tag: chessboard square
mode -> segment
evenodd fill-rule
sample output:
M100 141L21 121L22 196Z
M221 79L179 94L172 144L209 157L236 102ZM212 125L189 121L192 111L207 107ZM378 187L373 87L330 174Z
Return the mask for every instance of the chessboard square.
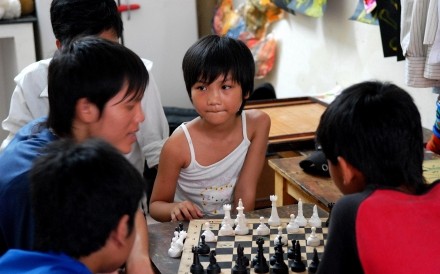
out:
M235 249L236 247L237 249L238 245L242 245L240 246L244 248L248 248L252 247L252 241L249 241L249 239L246 241L236 241L234 245Z
M270 235L252 235L252 240L254 243L260 238L264 238L262 239L266 242L265 243L270 241Z
M272 250L274 249L270 250L270 247L266 246L267 247L263 246L263 253L267 254L274 251ZM251 253L252 255L256 254L254 255L258 254L258 247L252 247L251 249Z
M217 238L217 242L231 242L235 241L235 236L218 236Z
M216 251L216 255L217 261L219 256L224 255L231 256L232 259L232 255L237 251L235 249L231 248L219 248L214 251Z
M231 249L235 247L235 243L232 239L232 241L218 241L216 246L216 250L219 249Z
M252 236L250 235L236 235L235 237L235 241L238 242L249 242L250 239L252 239Z

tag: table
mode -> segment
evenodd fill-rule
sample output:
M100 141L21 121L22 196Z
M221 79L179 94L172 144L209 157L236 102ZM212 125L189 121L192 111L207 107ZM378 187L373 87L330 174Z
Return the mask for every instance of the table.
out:
M174 222L166 222L162 223L159 223L148 225L150 254L153 264L157 273L169 274L170 273L177 273L179 268L180 260L179 258L172 258L168 256L168 251L174 231L178 223ZM291 213L297 214L297 204L279 207L277 208L278 214L280 218L289 218ZM245 213L247 218L258 218L262 216L269 218L271 214L271 208L266 208ZM311 216L313 211L313 204L303 204L303 208L304 216ZM328 213L318 208L319 217L328 217ZM188 221L184 222L184 228L188 227ZM219 216L218 218L223 218L223 216Z
M275 193L278 197L277 206L282 206L285 204L296 202L291 198L293 197L297 202L300 198L304 203L309 203L318 205L322 209L328 212L329 210L327 205L332 202L336 202L343 195L335 185L330 178L326 177L316 176L305 173L299 165L299 162L306 158L306 156L299 156L297 157L288 158L270 159L268 162L269 166L275 170Z

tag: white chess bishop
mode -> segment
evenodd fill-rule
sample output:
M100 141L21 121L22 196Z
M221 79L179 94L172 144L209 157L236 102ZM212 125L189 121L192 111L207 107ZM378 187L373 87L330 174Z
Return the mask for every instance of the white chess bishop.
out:
M309 225L312 227L321 227L322 225L321 219L320 218L318 214L317 207L317 205L314 205L313 209L313 213L311 217L308 221Z

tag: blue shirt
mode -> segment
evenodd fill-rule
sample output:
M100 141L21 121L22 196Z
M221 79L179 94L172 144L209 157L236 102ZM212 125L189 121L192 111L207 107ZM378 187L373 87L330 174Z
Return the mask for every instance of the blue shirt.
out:
M31 213L29 182L28 174L34 160L37 156L41 154L41 149L57 138L45 125L46 118L40 118L31 122L18 131L15 137L0 155L0 256L10 248L27 249L31 249L33 242L33 219Z
M45 273L58 274L70 274L74 273L81 274L91 274L92 272L82 263L70 257L63 254L46 253L13 249L11 249L0 258L0 274L41 274Z

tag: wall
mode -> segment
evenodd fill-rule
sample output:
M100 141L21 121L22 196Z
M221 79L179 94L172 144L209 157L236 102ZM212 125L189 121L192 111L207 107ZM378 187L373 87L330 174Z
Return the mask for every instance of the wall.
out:
M397 62L395 57L384 58L381 43L379 27L349 20L357 5L357 1L349 0L328 0L326 12L323 17L318 19L300 15L286 14L284 19L274 24L271 28L278 41L278 53L275 67L263 81L270 81L275 87L278 98L307 96L325 92L330 90L337 85L344 87L359 81L375 79L391 81L407 90L413 97L421 113L423 126L431 129L435 119L435 103L436 97L429 89L409 88L404 83L404 73L405 61Z

